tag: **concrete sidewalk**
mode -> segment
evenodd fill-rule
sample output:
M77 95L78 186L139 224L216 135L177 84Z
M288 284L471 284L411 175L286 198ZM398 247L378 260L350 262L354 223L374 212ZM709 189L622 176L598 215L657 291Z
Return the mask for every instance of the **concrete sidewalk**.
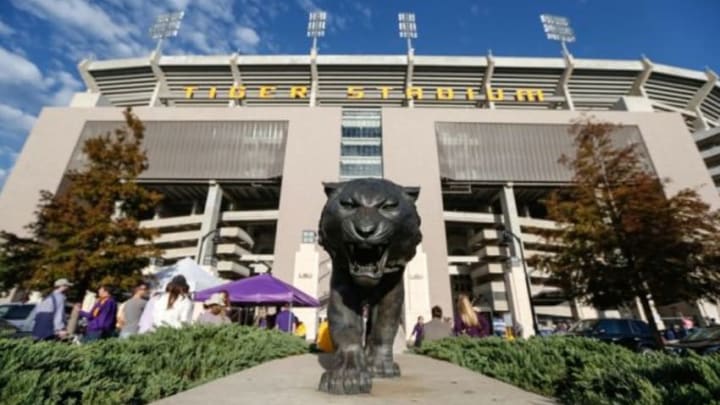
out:
M208 405L241 404L283 405L296 404L318 405L323 404L438 404L442 405L519 404L553 404L554 401L448 363L410 354L397 356L403 375L398 379L373 379L372 394L355 396L336 396L317 391L318 383L323 370L316 355L307 354L266 363L206 384L165 399L156 403L171 405L199 404Z

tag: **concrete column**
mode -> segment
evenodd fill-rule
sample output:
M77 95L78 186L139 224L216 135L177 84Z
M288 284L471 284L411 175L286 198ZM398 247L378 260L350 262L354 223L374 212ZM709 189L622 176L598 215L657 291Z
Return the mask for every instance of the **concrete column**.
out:
M652 315L656 323L658 330L665 329L664 324L657 309L653 299L650 297L649 303L652 313ZM636 312L639 319L647 322L648 320L642 307L640 299L636 297L635 304L635 308L633 308Z
M720 305L706 300L699 300L696 305L697 305L699 312L704 319L702 324L706 324L709 319L713 319L717 322L720 322Z
M409 339L418 316L423 316L426 321L430 321L431 315L430 307L435 304L430 302L430 294L428 280L428 263L427 256L420 243L417 247L415 257L407 264L404 275L404 286L405 290L404 309L404 328L406 340ZM443 308L443 314L452 314L452 308Z
M598 311L591 307L584 304L577 300L571 300L570 305L572 313L572 317L576 320L599 318Z
M316 246L314 243L300 243L299 250L295 253L294 264L294 270L293 285L308 294L316 298L318 297L318 291L320 260L320 255ZM306 336L308 340L312 340L316 337L318 310L315 308L298 308L293 310L297 317L305 324L307 332Z
M523 337L528 337L534 335L532 314L530 301L523 264L519 261L511 260L505 266L505 272L504 276L510 309L514 323L519 323L522 327L523 333ZM503 219L505 228L521 238L521 231L515 198L512 183L508 183L504 185L500 195L503 214ZM512 238L511 250L514 257L521 258L521 248L520 243L516 239Z
M214 252L214 245L212 241L214 235L211 235L206 238L205 243L201 246L202 242L201 238L217 228L220 217L223 192L219 184L211 180L209 187L204 210L201 226L201 230L198 241L198 254L196 257L196 262L203 267L204 258L210 255Z

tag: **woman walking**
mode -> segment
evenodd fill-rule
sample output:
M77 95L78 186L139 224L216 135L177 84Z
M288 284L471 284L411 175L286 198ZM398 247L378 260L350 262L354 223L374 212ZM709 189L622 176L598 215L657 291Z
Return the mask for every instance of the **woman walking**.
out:
M475 311L472 306L468 296L464 294L460 294L457 301L457 314L454 325L454 335L459 336L464 335L472 337L484 337L490 335L490 329L487 321L483 315Z
M165 292L156 303L153 309L153 324L154 328L165 327L179 328L190 323L192 316L193 304L187 294L187 283L183 276L176 276L168 285Z

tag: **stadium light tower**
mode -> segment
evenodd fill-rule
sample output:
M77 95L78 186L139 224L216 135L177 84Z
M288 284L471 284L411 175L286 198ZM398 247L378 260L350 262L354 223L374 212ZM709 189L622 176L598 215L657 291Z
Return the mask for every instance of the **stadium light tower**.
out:
M414 13L404 13L398 13L399 34L401 38L407 38L408 53L412 52L412 39L417 39L417 33L416 18Z
M540 17L547 39L551 40L560 41L561 43L564 54L568 55L569 52L565 43L570 43L575 42L575 35L573 30L570 25L570 21L565 17L547 14L542 14Z
M323 11L316 11L309 13L307 36L312 38L312 51L317 52L317 39L324 36L325 32L327 13Z
M155 50L157 54L160 50L164 39L177 36L179 30L181 25L181 22L184 16L184 11L175 12L166 14L162 14L157 17L155 22L149 30L150 35L152 39L157 40L157 44Z

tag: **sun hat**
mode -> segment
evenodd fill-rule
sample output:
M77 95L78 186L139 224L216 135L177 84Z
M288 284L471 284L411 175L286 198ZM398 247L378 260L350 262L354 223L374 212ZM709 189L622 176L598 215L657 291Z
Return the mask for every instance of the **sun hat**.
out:
M61 278L57 280L56 280L54 284L55 287L61 287L65 286L69 287L74 285L65 278Z
M208 299L204 301L204 305L207 306L216 305L223 306L224 308L225 304L224 299L221 293L213 293Z

